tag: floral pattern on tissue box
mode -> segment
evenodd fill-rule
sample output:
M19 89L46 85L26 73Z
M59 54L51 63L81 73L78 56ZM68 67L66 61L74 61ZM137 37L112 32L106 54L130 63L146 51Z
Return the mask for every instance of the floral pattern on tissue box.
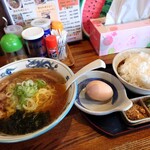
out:
M139 48L148 47L148 46L150 43L150 19L149 19L138 21L123 24L113 25L104 25L105 19L106 18L98 18L96 19L91 19L90 22L90 40L94 48L100 57L101 56L116 53L132 48Z

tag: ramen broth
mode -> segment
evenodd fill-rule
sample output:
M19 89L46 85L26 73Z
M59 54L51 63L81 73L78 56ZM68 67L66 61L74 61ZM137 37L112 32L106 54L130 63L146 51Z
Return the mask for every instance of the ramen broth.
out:
M18 115L22 115L19 117L27 120L19 121L24 124L24 122L33 122L32 118L38 118L42 116L46 119L44 119L36 121L41 123L38 128L32 127L31 126L31 130L22 129L24 130L23 132L21 128L20 127L19 131L10 132L14 129L7 129L8 127L7 128L2 130L0 129L1 132L4 132L8 134L23 134L35 131L33 129L33 128L36 130L43 127L44 126L53 121L60 115L66 105L67 101L68 92L65 92L65 85L63 89L62 87L64 86L58 86L60 85L56 83L65 83L65 79L58 73L55 71L42 68L34 68L30 69L26 69L13 74L7 77L1 81L0 86L0 96L1 94L0 103L0 124L4 124L0 126L0 128L5 128L5 123L7 122L6 127L12 120L9 118L18 118ZM29 125L28 125L23 128L30 128ZM28 118L30 118L30 121L28 121ZM6 130L10 130L11 131L4 131ZM19 124L16 128L18 128Z

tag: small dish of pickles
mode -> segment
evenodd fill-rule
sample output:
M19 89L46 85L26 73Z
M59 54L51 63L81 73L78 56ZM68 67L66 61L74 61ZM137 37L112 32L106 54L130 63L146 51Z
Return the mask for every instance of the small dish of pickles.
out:
M150 122L150 96L142 96L144 97L140 97L132 99L133 103L133 106L129 109L127 111L123 111L122 113L125 118L126 122L130 125L132 126L141 124L145 123Z

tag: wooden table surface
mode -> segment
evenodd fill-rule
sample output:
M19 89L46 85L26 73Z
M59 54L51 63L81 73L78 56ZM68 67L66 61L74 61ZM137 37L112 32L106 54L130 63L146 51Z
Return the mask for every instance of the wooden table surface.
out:
M34 139L18 143L8 144L0 144L0 150L54 150L52 149L57 150L61 149L66 150L118 150L135 150L139 149L144 150L150 150L150 129L142 129L142 130L130 133L116 137L109 137L100 132L97 132L85 119L82 115L80 111L74 106L73 107L67 116L54 128L50 131ZM105 61L106 65L111 63L114 56L115 55L112 55L101 57L98 56L93 49L93 48L88 40L84 40L73 44L69 44L69 46L75 61L74 66L70 67L74 72L75 73L85 65L98 58L100 58ZM0 66L4 65L5 64L5 60L4 56L0 56Z

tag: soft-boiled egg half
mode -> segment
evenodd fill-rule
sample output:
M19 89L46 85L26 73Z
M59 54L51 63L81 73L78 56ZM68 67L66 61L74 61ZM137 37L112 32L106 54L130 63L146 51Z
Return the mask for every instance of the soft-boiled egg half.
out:
M106 83L102 81L96 80L89 82L86 87L86 93L91 99L103 102L106 102L112 98L113 94L113 90L112 90L111 86L110 86Z

